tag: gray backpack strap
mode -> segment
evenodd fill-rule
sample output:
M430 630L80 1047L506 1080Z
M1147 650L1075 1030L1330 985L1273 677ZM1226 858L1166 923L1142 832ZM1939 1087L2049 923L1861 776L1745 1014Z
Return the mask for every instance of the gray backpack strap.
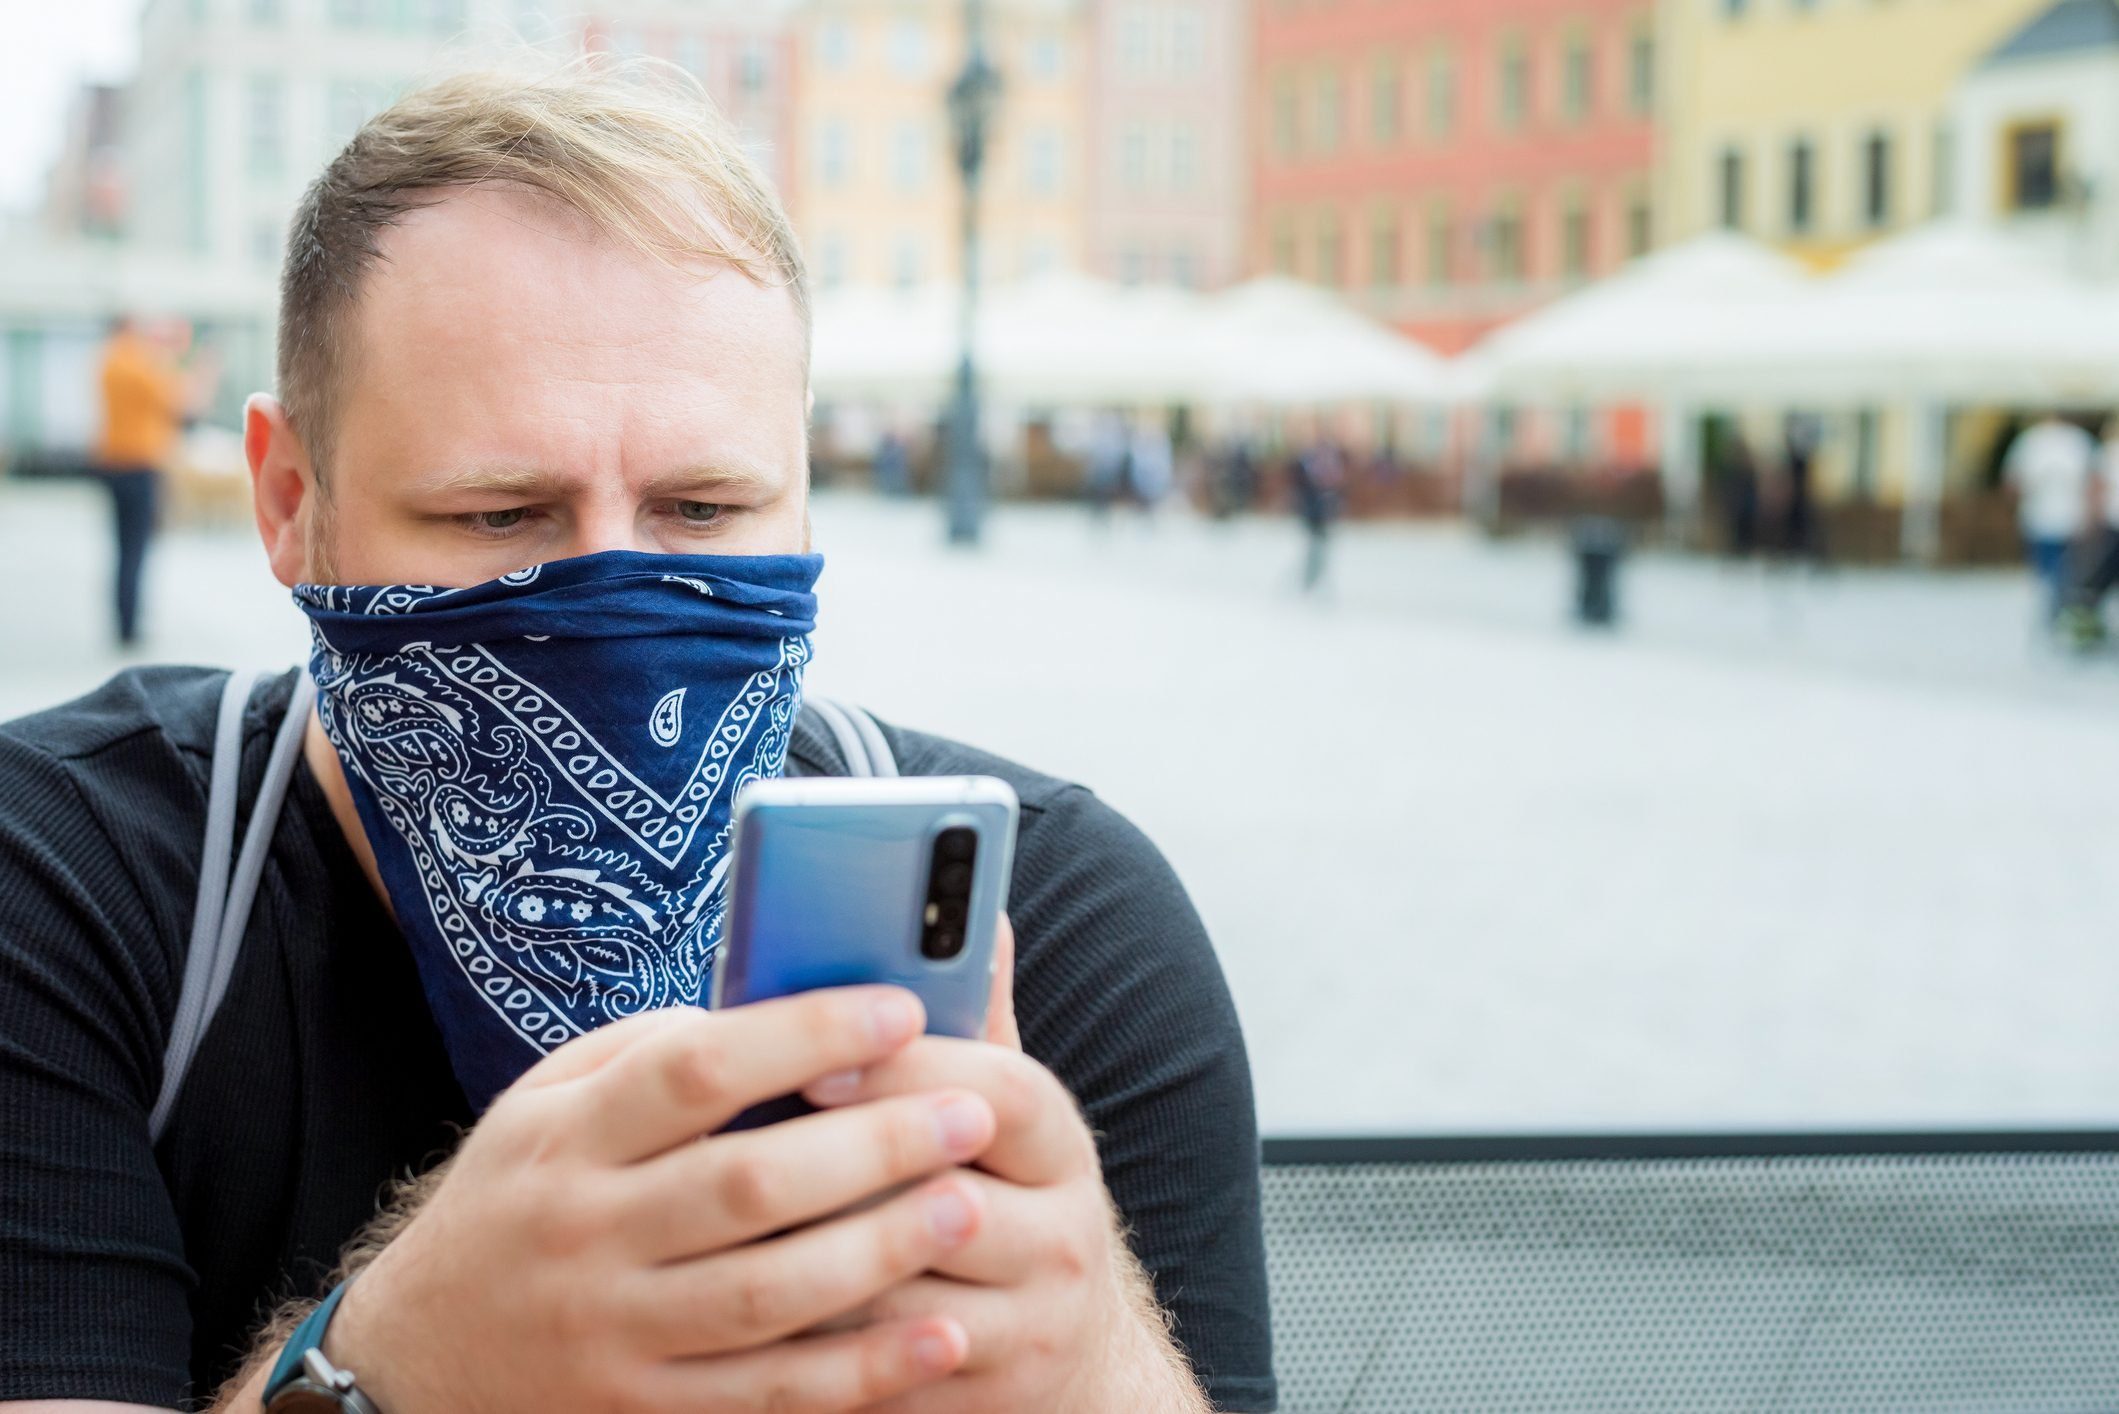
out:
M843 774L849 777L897 777L899 773L894 754L873 717L861 708L820 697L805 698L798 732L803 722L813 722L820 726L843 764Z
M305 671L298 679L285 717L280 725L239 852L233 846L240 780L242 719L258 675L253 672L233 672L224 688L216 728L199 884L180 995L165 1051L161 1086L149 1120L151 1139L159 1142L192 1062L229 985L276 824L299 754L315 686Z

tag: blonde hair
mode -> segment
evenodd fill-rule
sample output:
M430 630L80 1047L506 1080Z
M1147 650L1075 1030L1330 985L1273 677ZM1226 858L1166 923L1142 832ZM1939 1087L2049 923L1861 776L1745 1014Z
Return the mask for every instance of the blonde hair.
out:
M781 201L728 122L694 80L670 64L593 55L541 73L495 69L461 73L424 85L367 121L308 188L293 218L282 272L277 373L280 399L320 473L329 454L339 391L351 369L350 316L364 277L379 259L381 234L405 213L467 187L495 184L538 192L586 217L601 234L673 267L708 261L733 266L754 281L787 287L808 325L807 281L797 241Z

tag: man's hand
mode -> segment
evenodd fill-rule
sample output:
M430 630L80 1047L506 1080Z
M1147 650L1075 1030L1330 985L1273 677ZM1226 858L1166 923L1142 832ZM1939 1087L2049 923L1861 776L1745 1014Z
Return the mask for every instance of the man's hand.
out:
M1052 1073L1006 1045L926 1037L864 1072L830 1076L804 1091L812 1103L846 1113L945 1090L967 1090L985 1097L998 1117L998 1133L967 1178L979 1189L985 1219L978 1234L920 1276L881 1295L854 1318L830 1328L857 1328L866 1319L888 1327L907 1320L952 1318L969 1334L969 1355L953 1378L880 1404L892 1412L1035 1410L1052 1414L1192 1414L1207 1407L1167 1335L1146 1282L1118 1230L1091 1136L1071 1096Z
M923 1027L918 1000L895 988L844 988L717 1013L677 1008L612 1025L558 1050L494 1103L427 1202L349 1289L326 1346L390 1414L475 1414L479 1411L712 1410L841 1411L883 1402L949 1376L968 1356L966 1322L949 1314L911 1311L843 1332L803 1335L966 1252L985 1223L990 1190L980 1176L954 1168L981 1155L996 1136L995 1114L983 1094L949 1080L882 1102L702 1140L752 1104L800 1089L829 1074L888 1063Z

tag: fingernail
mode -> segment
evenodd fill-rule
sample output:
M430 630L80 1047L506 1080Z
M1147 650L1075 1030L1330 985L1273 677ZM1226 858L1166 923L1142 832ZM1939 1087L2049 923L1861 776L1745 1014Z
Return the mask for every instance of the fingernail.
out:
M891 990L878 995L871 1008L871 1030L874 1041L880 1047L892 1047L909 1040L916 1032L920 1024L919 1011L911 996L903 991Z
M955 1189L945 1189L927 1198L927 1218L934 1236L944 1244L953 1246L961 1242L969 1235L974 1219L970 1203Z
M953 1341L938 1333L930 1333L916 1338L913 1344L913 1354L916 1361L923 1369L938 1373L946 1372L956 1364L956 1353Z
M857 1096L863 1073L859 1070L846 1070L827 1075L814 1082L808 1089L808 1097L815 1103L821 1105L833 1105L849 1103Z
M951 1156L961 1158L974 1154L987 1138L988 1127L985 1109L980 1103L967 1096L956 1096L944 1100L936 1107L935 1118L942 1146Z

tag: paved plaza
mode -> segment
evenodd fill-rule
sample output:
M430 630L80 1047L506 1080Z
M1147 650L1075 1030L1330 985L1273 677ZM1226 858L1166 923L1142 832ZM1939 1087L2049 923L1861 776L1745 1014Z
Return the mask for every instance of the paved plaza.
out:
M944 552L933 507L823 496L815 515L827 569L814 688L1089 783L1156 837L1189 885L1218 942L1246 1022L1268 1132L2119 1124L2119 663L2063 661L2031 641L2032 597L2018 575L1774 574L1650 556L1628 566L1624 630L1585 637L1565 624L1565 558L1542 541L1490 546L1451 528L1361 527L1346 535L1327 602L1294 594L1299 543L1284 522L1117 521L1100 534L1068 509L1006 510L979 555ZM58 700L109 674L104 508L88 486L0 487L0 717ZM283 666L302 653L305 635L245 528L173 533L151 566L153 659Z

